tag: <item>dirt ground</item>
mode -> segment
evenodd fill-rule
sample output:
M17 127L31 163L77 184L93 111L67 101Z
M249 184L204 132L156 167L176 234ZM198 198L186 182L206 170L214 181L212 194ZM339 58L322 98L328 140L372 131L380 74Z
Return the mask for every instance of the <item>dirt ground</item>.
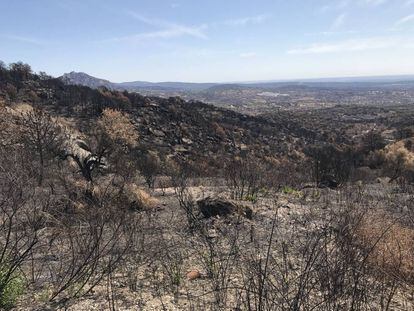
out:
M391 201L395 205L410 201L409 196L397 195L392 187L385 188L381 183L368 186L337 190L311 188L300 191L280 191L262 194L256 202L243 201L238 203L251 207L254 213L252 220L237 216L207 219L201 219L206 229L205 241L196 234L191 234L187 227L185 215L179 205L174 188L156 188L152 192L158 203L151 211L143 212L142 225L148 228L142 231L145 237L141 243L141 252L127 258L111 277L105 280L90 293L83 297L54 305L50 305L45 300L47 289L33 291L33 295L26 295L20 302L16 310L146 310L243 310L242 306L241 289L246 283L247 276L243 272L250 262L261 262L269 251L276 262L284 262L289 269L285 278L296 278L304 268L301 250L305 245L305 237L328 226L335 210L340 209L351 202L359 202L360 206L370 201L368 209L377 209L379 204ZM390 304L390 310L414 310L414 289L403 285L396 292ZM229 192L223 187L197 185L188 189L195 201L209 196L229 198ZM211 267L208 263L209 247L214 249L217 262ZM218 285L222 288L228 288L225 294L219 294L213 289ZM195 274L194 279L190 279L189 273ZM289 249L288 256L284 252L284 248Z

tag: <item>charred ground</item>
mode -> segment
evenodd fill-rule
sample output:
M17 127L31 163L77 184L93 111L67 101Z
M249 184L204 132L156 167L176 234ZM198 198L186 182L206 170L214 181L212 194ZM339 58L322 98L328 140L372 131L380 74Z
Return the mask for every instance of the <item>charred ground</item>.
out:
M195 101L186 101L177 97L165 98L144 96L134 93L69 85L43 74L34 74L27 64L0 65L0 246L0 306L5 309L36 310L54 309L91 310L95 309L196 310L411 310L413 305L414 211L413 201L414 183L413 105L400 102L395 92L393 101L383 105L337 104L322 108L308 107L271 110L260 115L252 116Z

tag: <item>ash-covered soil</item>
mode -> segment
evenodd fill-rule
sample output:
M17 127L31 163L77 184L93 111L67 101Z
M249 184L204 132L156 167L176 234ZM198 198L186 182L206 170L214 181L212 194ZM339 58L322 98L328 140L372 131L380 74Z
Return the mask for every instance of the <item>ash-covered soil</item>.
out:
M256 202L246 201L236 203L253 208L253 218L249 219L236 214L225 217L204 218L197 213L197 226L191 230L174 188L155 188L151 193L158 203L152 210L131 214L141 223L140 231L130 254L113 273L90 293L78 299L51 304L43 300L47 295L47 288L37 289L22 299L16 310L210 310L258 310L259 304L266 310L330 310L349 310L355 300L355 293L344 288L357 286L367 301L378 310L382 310L384 301L388 300L388 310L412 310L414 301L413 288L408 284L398 284L392 293L387 289L379 287L377 269L360 275L357 281L352 278L357 268L369 269L359 259L366 260L359 250L353 254L355 262L346 257L353 251L345 248L355 245L357 236L352 236L353 241L343 242L345 233L337 230L346 230L345 226L354 226L353 221L344 219L352 214L358 223L375 214L385 213L399 218L408 212L413 196L399 193L396 187L380 181L374 184L349 186L337 190L310 188L299 190L285 189L262 194ZM212 196L230 199L230 193L226 187L214 185L221 182L217 180L201 180L186 189L189 202ZM366 310L365 305L360 304L360 310ZM379 269L384 274L388 273L383 267ZM337 285L323 284L336 281ZM370 266L375 264L373 258ZM351 233L356 235L357 229ZM260 299L258 291L262 291Z

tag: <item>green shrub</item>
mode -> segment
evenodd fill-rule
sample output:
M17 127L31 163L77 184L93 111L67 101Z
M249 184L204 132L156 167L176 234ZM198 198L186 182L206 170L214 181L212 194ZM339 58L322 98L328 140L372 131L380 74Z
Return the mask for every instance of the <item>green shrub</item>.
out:
M7 277L8 269L2 267L0 270L0 309L10 310L15 304L18 298L24 293L25 285L25 281L22 275L18 273L14 273L9 277Z
M246 201L253 202L251 203L256 203L258 199L258 195L256 193L254 194L250 194L245 196L244 199Z
M288 186L284 186L282 189L282 191L284 194L293 195L299 195L301 194L300 191L297 190L293 188Z

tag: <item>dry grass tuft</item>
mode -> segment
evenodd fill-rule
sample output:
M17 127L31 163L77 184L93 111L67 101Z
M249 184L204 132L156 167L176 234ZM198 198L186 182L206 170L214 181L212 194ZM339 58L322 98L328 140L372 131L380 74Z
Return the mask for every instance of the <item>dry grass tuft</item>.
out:
M80 179L76 180L71 180L71 185L73 192L78 194L77 200L73 203L76 210L83 210L86 205L82 199L84 195L89 193L92 197L97 198L111 197L126 208L133 210L149 210L156 207L159 203L156 199L146 192L138 187L137 185L132 183L124 185L122 192L108 181L97 184L92 184Z
M159 202L149 194L143 190L139 188L136 184L129 184L125 186L125 195L130 205L131 208L137 210L144 210L151 209L155 207L156 207Z
M382 272L406 281L414 282L414 229L403 226L396 220L384 213L375 215L366 216L357 229L357 235L364 248L370 251L368 258L369 262L371 263Z

